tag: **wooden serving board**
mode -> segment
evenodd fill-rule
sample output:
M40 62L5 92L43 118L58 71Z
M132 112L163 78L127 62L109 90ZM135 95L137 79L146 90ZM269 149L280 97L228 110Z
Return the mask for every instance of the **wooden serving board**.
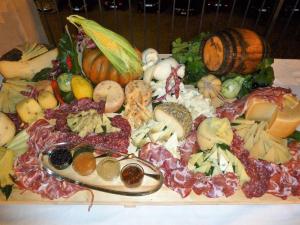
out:
M212 205L227 204L231 205L250 204L300 204L300 197L290 197L285 200L266 193L263 197L250 199L246 198L242 191L238 190L234 195L227 198L226 197L216 198L208 198L203 195L198 195L191 193L187 198L183 198L177 193L164 186L157 192L146 196L130 197L111 194L98 191L93 191L94 195L94 200L93 204L104 205L121 205L131 207L129 206L144 205ZM91 193L87 191L81 191L67 199L62 198L54 200L43 199L37 194L32 193L29 191L22 193L22 191L15 189L7 202L2 195L0 198L0 204L62 204L89 205L91 201Z

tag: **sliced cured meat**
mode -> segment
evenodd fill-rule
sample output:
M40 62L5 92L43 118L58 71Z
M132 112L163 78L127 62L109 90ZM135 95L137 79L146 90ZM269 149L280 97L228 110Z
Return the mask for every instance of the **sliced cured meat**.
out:
M129 123L126 119L119 115L115 116L116 117L111 118L111 125L120 129L120 131L111 133L107 133L102 135L98 135L92 134L85 137L82 141L91 144L96 148L96 152L100 154L101 153L101 149L104 150L114 150L123 153L127 153L127 149L129 145L129 141L131 134L131 128Z
M238 135L234 133L233 141L232 142L231 149L234 154L242 163L245 167L247 173L250 177L250 181L244 183L242 187L243 193L249 198L255 197L259 197L263 195L267 192L270 178L273 170L272 169L267 162L263 161L256 160L249 157L249 153L244 147L243 141Z
M224 175L219 175L212 177L208 177L201 173L194 173L191 171L189 171L186 165L186 159L182 158L179 160L171 155L164 147L154 143L149 143L142 147L140 153L140 157L151 162L158 167L159 167L164 177L164 184L171 189L179 193L182 197L186 197L190 194L192 190L198 195L203 194L209 197L214 198L224 196L229 196L233 194L236 190L238 185L238 178L232 173L228 173ZM190 144L195 141L191 133L191 140L181 146L182 156L186 157L188 155L192 154L192 147ZM188 147L191 147L189 150Z
M284 98L283 98L285 94L291 93L291 90L289 89L284 88L280 87L266 87L262 88L259 88L250 93L249 97L247 98L250 99L255 97L257 98L264 99L281 107L283 106L283 102Z
M265 162L252 159L249 159L247 163L244 164L246 169L247 174L249 175L251 179L247 182L243 184L242 189L247 198L257 197L261 197L267 192L272 171L271 168L268 168L268 163Z
M164 183L167 187L176 192L180 194L183 198L187 196L191 193L194 180L192 175L185 177L185 171L178 169L177 169L173 171L169 170L167 171L162 169L162 172L164 176Z
M129 124L126 119L125 119L120 116L114 116L111 121L113 125L121 129L121 131L103 135L89 135L84 138L82 138L75 134L67 132L58 131L50 124L45 120L39 120L26 130L30 136L28 144L29 148L27 152L19 157L15 162L14 169L15 171L16 181L19 187L26 190L30 190L35 193L39 194L43 197L50 199L54 199L62 197L68 197L81 190L87 190L79 186L60 180L48 175L41 167L38 157L40 152L41 152L49 146L61 142L68 142L74 145L85 142L90 144L99 149L107 148L126 153L128 148L131 129Z
M197 173L196 175L195 173L195 183L193 187L193 191L198 195L205 194L205 195L210 192L210 189L212 189L212 185L214 185L209 181L211 181L208 177L201 173Z
M288 169L289 174L294 177L297 181L296 183L295 179L292 185L292 195L296 196L300 196L300 160L292 160L286 164L286 166Z
M199 174L196 177L196 181L194 186L193 187L194 192L199 195L202 194L210 198L216 198L224 196L228 197L234 194L237 189L238 185L238 180L237 176L233 173L228 173L224 174L221 174L211 177L204 176Z
M224 191L224 193L226 197L230 196L234 194L238 187L239 181L237 176L233 173L227 173L223 176L225 176L226 183L226 187L225 185L223 189Z
M6 113L6 114L13 122L16 128L17 133L18 132L28 127L28 124L23 122L20 117L19 117L17 113Z
M226 117L231 121L242 115L245 111L247 106L247 101L250 99L255 97L267 100L268 101L276 104L280 107L282 107L283 101L283 96L288 93L291 93L291 91L292 90L279 87L267 87L263 88L259 88L250 93L250 95L241 99L239 99L231 103L226 103L222 106L217 108L216 111L218 117L222 118Z
M187 167L183 166L179 160L173 157L171 153L164 148L164 147L154 143L149 143L142 147L140 153L140 157L145 160L147 160L152 163L156 166L159 167L164 177L164 184L171 189L179 193L182 197L186 197L192 190L193 185L195 180L191 171L188 171Z
M93 145L97 150L100 154L101 150L99 149L108 150L106 149L119 151L123 153L127 153L127 149L129 145L129 140L131 133L131 127L126 119L118 115L112 118L111 119L111 125L115 127L120 128L119 132L108 133L99 135L95 134L90 134L83 138L81 138L77 135L70 132L67 123L67 117L69 113L75 113L91 109L94 109L98 111L98 113L104 113L104 100L97 103L89 99L82 99L77 101L74 101L70 104L65 104L61 106L55 110L46 110L46 119L56 119L55 129L53 128L51 129L62 132L60 139L61 142L71 142L75 144L77 143L86 142Z
M285 171L277 171L272 175L269 183L268 190L267 192L274 195L282 198L285 199L291 194L292 186L294 178L291 176Z
M43 198L54 199L62 197L66 198L81 190L86 190L80 186L63 181L57 179L47 174L41 167L40 162L38 156L41 151L52 143L56 143L59 138L59 134L53 134L51 126L45 120L40 120L27 130L30 136L29 143L29 148L27 152L19 157L15 162L14 169L16 178L16 182L21 189L30 190L35 193L40 194Z
M289 143L288 146L290 150L290 154L291 154L294 160L300 160L300 142L294 141L293 141Z
M192 190L193 184L194 186L195 179L192 172L190 171L185 167L181 167L170 171L165 171L164 176L164 184L171 189L177 192L183 197L185 197L189 195Z
M225 175L221 174L218 174L220 175L213 176L210 181L212 184L210 189L209 192L205 193L206 196L212 198L216 198L221 197L225 195L227 197L231 195L236 191L238 182L238 180L236 177L236 182L233 182L232 178L230 183L229 181L229 186L227 183L227 179ZM230 184L235 184L232 186L230 186Z
M186 141L179 147L181 154L180 160L173 157L164 147L154 143L148 143L140 150L140 157L151 162L159 168L163 174L165 185L171 189L179 193L182 197L186 197L192 191L199 195L204 195L211 198L217 198L223 196L227 197L233 195L237 189L239 182L237 176L233 173L220 174L212 177L199 173L193 173L187 169L186 164L189 157L193 152L194 145L193 132L191 132ZM290 143L290 146L294 159L283 165L272 164L262 160L256 160L250 157L248 151L243 146L243 141L235 132L230 150L240 160L245 167L247 173L250 177L250 181L243 183L242 190L247 198L260 197L267 193L284 199L291 195L300 196L300 160L298 160L299 150L300 144Z
M207 117L202 115L200 115L200 116L196 118L193 122L193 126L192 130L197 130L197 129L201 122L205 120Z
M48 119L56 119L56 127L55 125L56 130L63 131L69 131L69 129L67 125L67 118L68 114L73 113L77 113L81 111L86 111L92 109L94 109L98 111L98 113L104 113L105 105L105 101L95 102L90 99L86 98L84 99L76 100L74 101L70 104L65 104L61 105L58 109L51 109L45 110L45 118Z
M269 193L282 198L286 199L289 195L300 196L300 161L292 160L291 161L283 165L272 165L274 169L273 173L270 180L268 192Z
M181 156L181 160L180 160L183 165L187 165L188 162L191 155L195 153L196 153L199 148L197 141L197 136L196 131L192 131L187 137L181 144L178 148Z
M251 177L250 181L245 183L242 187L243 191L248 198L259 197L266 193L268 193L284 199L291 195L300 196L300 167L299 154L300 144L294 142L290 142L289 146L294 159L283 165L278 165L269 163L265 161L255 160L249 157L249 153L243 148L243 140L235 133L231 148L233 152L241 161L245 167L247 174Z
M154 143L149 143L145 145L144 145L140 151L139 153L139 157L152 163L156 166L159 167L161 167L166 160L171 159L173 158L172 154L168 151L162 146L158 144Z
M231 121L242 115L245 112L246 108L245 109L247 98L243 98L241 99L235 100L234 102L230 103L226 102L223 106L217 108L216 111L217 117L222 118L227 118Z

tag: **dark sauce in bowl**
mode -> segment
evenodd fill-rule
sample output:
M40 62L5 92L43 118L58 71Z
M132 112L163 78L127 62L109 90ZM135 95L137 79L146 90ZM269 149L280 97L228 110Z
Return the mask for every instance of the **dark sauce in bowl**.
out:
M121 179L125 185L127 187L132 188L140 186L143 180L144 175L144 171L142 167L138 164L134 163L130 163L123 167L121 173Z
M49 160L52 166L57 169L60 170L66 169L69 165L71 165L73 158L72 160L72 155L70 151L66 148L62 147L55 148L57 149L52 150L49 156Z

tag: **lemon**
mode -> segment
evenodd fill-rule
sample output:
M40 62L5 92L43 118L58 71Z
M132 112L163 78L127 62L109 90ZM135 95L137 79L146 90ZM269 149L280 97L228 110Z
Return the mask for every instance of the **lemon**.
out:
M71 87L74 95L76 99L88 98L92 98L93 94L93 88L90 82L81 76L79 75L73 75L72 78L71 83Z

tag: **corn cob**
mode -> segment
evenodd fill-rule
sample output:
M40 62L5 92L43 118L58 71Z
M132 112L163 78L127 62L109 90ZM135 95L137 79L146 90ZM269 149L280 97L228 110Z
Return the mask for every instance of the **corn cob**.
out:
M115 68L120 74L133 73L138 74L142 72L142 63L140 57L137 52L126 39L112 31L103 27L99 24L94 21L86 19L83 17L76 15L72 15L66 18L78 28L78 24L88 36L94 41L96 45L101 51L105 55Z

